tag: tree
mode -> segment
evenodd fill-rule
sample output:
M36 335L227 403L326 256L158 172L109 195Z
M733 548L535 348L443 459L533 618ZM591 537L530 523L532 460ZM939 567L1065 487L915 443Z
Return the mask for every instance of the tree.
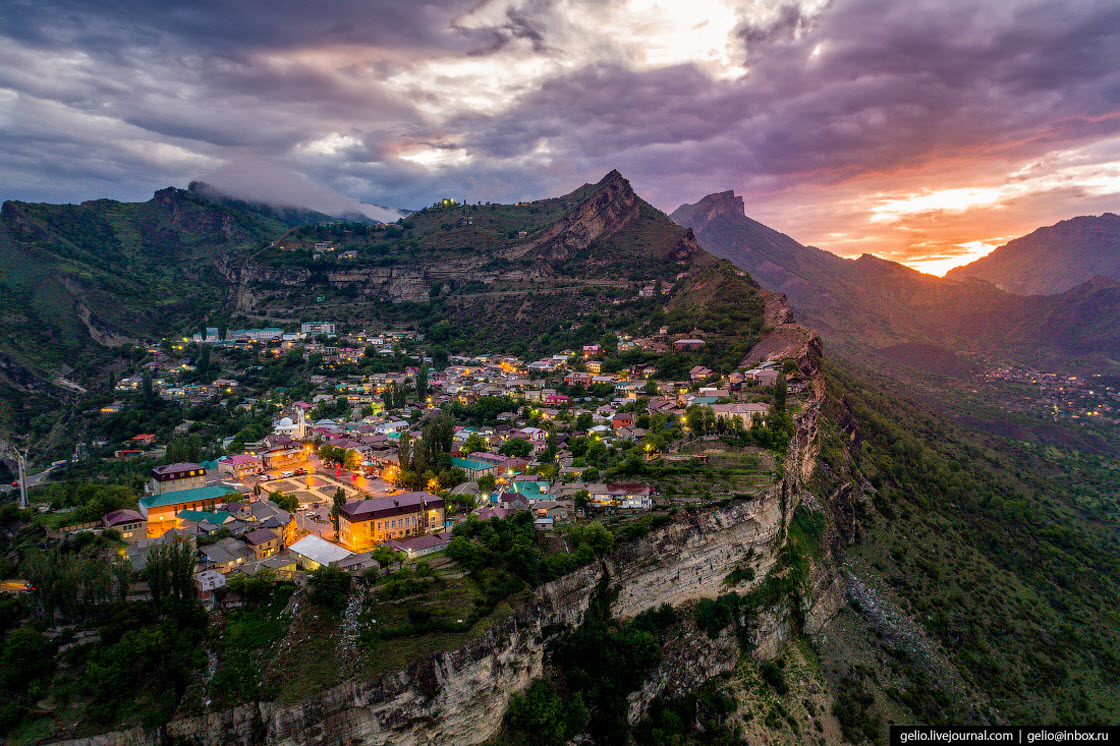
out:
M775 400L774 405L776 413L780 415L784 414L786 410L787 396L787 384L785 374L779 371L774 387L774 394Z
M196 462L200 460L201 456L201 445L196 435L186 435L173 438L168 442L167 451L167 458L169 463Z
M412 442L410 432L406 430L400 434L398 449L398 461L401 474L412 468Z
M189 542L176 540L160 547L150 554L143 573L149 585L154 605L159 606L166 601L189 599L193 594L192 582L195 564L195 551Z
M343 467L350 470L355 470L361 467L362 460L361 455L354 449L348 449L344 452L343 461Z
M506 441L501 447L500 452L502 455L519 458L523 458L529 455L532 451L532 447L529 441L523 438L515 437Z
M398 554L384 545L381 545L372 550L370 557L377 562L380 567L387 570L393 563L398 561Z
M145 371L142 376L142 392L144 403L152 403L155 399L153 384L153 380L150 372Z
M422 401L427 397L427 386L429 369L427 364L422 364L415 378L415 386L418 398Z
M488 442L478 433L472 433L466 440L460 448L461 453L468 454L488 450Z
M486 474L478 479L478 488L480 492L491 493L496 489L496 478L491 474Z
M346 503L346 498L345 491L340 487L337 488L332 497L333 504L330 513L331 520L336 536L339 531L339 512Z
M546 444L546 448L543 457L543 461L552 462L556 457L558 446L555 430L550 430L549 433Z
M590 503L589 492L585 489L576 493L573 499L574 507L579 511L584 512Z
M597 555L601 556L609 552L613 548L614 540L614 536L601 522L596 520L584 527L580 533L582 540L586 542Z
M346 605L352 579L350 575L344 571L334 567L323 566L311 573L310 582L312 590L311 599L319 605L336 612L341 611Z
M294 495L286 495L278 491L270 492L269 497L278 507L290 513L298 511L299 506L299 499Z
M583 412L577 418L575 424L576 430L589 430L593 425L593 415L589 412Z

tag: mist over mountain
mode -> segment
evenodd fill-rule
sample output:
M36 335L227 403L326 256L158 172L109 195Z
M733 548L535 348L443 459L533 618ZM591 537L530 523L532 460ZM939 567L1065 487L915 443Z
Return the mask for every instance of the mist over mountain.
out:
M371 204L347 196L265 159L241 159L229 163L205 175L198 183L206 186L208 195L228 197L277 208L283 211L300 210L316 211L332 217L358 221L393 222L408 214L407 210Z
M1098 216L1082 216L1040 228L1025 236L1013 240L972 263L950 270L945 277L958 280L976 278L990 282L1007 291L1021 295L1052 295L1065 292L1097 275L1120 280L1120 217L1112 212Z

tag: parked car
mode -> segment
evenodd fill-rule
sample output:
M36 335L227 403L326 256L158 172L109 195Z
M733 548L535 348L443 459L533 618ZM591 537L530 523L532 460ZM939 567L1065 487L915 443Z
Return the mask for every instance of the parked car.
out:
M294 472L290 471L286 471L281 474L281 478L288 478L294 476Z

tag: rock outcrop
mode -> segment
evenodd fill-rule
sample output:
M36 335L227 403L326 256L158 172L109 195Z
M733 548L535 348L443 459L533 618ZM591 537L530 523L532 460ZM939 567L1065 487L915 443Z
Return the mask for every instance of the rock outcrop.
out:
M698 232L703 230L714 220L721 215L745 216L745 207L743 198L729 191L710 194L706 196L697 203L690 205L686 204L681 206L669 217L679 224L689 226Z
M508 250L507 257L514 258L532 255L540 258L545 264L554 265L564 262L593 243L608 238L637 217L639 212L638 198L627 180L615 169L603 178L592 193L581 201L562 219L547 228L532 240Z

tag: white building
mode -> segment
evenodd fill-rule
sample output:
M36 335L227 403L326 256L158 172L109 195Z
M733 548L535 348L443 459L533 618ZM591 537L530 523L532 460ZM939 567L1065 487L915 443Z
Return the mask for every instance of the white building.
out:
M296 407L296 417L294 421L291 417L286 416L280 419L274 426L274 433L281 435L285 435L294 439L299 440L304 439L307 435L307 425L304 410L300 407Z
M301 322L301 333L306 334L315 335L324 334L328 336L336 336L336 326L335 322L319 321L313 321L311 322Z

